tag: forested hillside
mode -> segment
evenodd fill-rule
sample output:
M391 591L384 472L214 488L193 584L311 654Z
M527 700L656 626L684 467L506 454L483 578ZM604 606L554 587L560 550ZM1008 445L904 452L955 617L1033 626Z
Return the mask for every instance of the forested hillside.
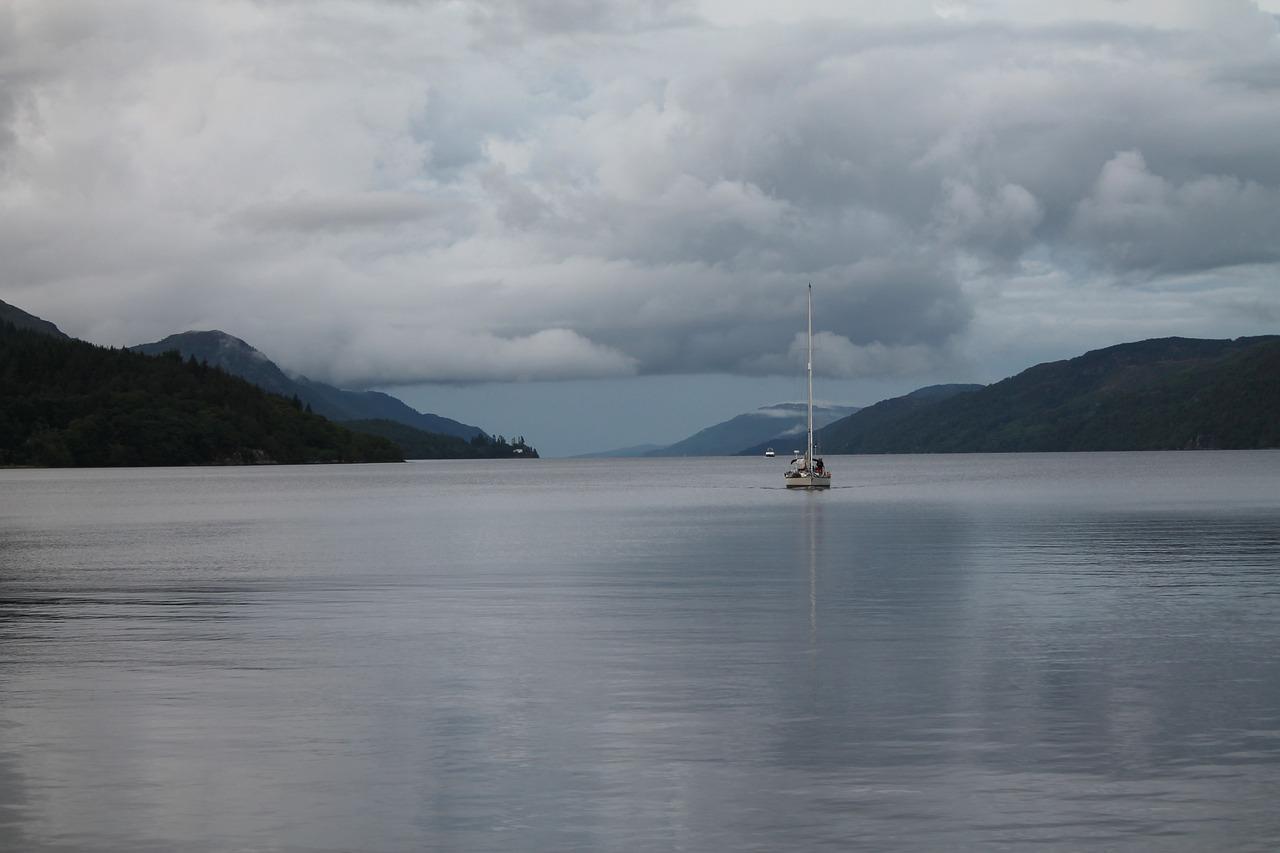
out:
M172 354L157 357L60 338L0 321L0 465L63 466L110 466L400 461L402 455L387 439L347 430L305 410L302 402L274 395L221 370Z
M887 413L881 403L831 425L818 434L826 453L887 453L1193 449L1241 449L1280 447L1280 336L1267 336L1232 340L1166 338L1116 345L1064 361L1041 364L987 387L921 405L903 406Z
M510 442L504 436L490 437L482 432L468 440L455 436L421 430L396 421L384 419L343 421L343 426L353 430L384 437L396 444L406 459L529 458L538 458L537 451L525 443L524 438L520 437Z

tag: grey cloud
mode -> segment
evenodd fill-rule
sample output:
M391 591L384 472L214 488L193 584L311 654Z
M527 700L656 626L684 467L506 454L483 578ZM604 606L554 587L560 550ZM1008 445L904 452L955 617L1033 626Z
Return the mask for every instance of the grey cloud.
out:
M338 196L302 196L285 200L255 203L234 215L233 222L253 229L313 231L335 231L393 226L418 220L456 215L456 209L416 195L390 192L369 192Z
M693 4L685 0L635 0L626 3L613 0L474 0L470 3L472 19L480 31L490 38L505 42L516 42L530 33L558 35L579 33L628 32L693 22Z
M610 341L637 358L643 373L714 371L753 374L795 371L795 353L790 349L804 316L803 286L789 275L775 274L739 289L691 278L698 270L675 268L647 292L645 300L621 295L612 302L621 307L616 317L598 316L583 325L593 338ZM964 331L973 313L956 282L943 276L925 262L889 258L820 271L811 276L816 292L815 330L839 335L860 345L884 348L919 347L945 348L950 339Z
M1214 78L1216 82L1229 85L1234 85L1261 91L1274 91L1280 89L1280 58L1269 58L1265 60L1246 63L1226 64L1215 73Z
M469 381L566 379L629 376L636 372L635 360L617 350L594 342L568 329L544 329L522 337L444 330L424 338L417 329L400 327L393 324L377 329L366 329L348 336L325 353L328 364L327 374L344 385L405 384L426 381L465 382Z
M1027 189L1016 183L1007 183L986 193L956 178L944 181L944 197L936 212L941 240L948 243L989 250L997 255L1017 257L1033 243L1036 229L1044 218L1044 211L1038 200Z
M1230 176L1202 175L1177 184L1151 172L1139 151L1120 152L1104 165L1091 193L1080 203L1072 229L1082 246L1123 270L1186 272L1227 266L1280 260L1280 188L1267 187Z
M1275 21L1243 3L1127 4L961 3L945 21L925 2L898 12L903 22L871 25L847 10L823 22L736 25L728 9L667 2L220 3L180 15L170 3L130 0L123 17L93 13L94 4L29 4L22 28L0 23L0 43L17 46L0 64L0 157L0 244L10 273L64 329L126 344L198 325L277 340L273 357L307 374L350 381L479 380L710 371L752 374L793 370L804 282L814 282L829 373L845 376L928 374L958 351L992 348L989 323L1068 322L1086 289L1093 302L1138 275L1148 290L1179 286L1171 321L1194 324L1244 263L1262 268L1232 289L1231 304L1276 305L1266 272L1277 258L1280 114L1274 107ZM1196 294L1184 282L1189 270L1206 277ZM16 120L31 102L35 121Z
M830 332L816 332L814 336L814 374L840 378L915 376L926 375L942 366L948 354L940 348L919 344L915 345L855 344L846 337ZM808 342L803 333L796 333L785 353L770 353L753 360L752 365L758 372L765 374L784 374L801 370L806 362Z
M0 88L0 171L4 168L6 161L6 153L16 141L16 134L13 124L16 116L17 108L16 99L13 93Z

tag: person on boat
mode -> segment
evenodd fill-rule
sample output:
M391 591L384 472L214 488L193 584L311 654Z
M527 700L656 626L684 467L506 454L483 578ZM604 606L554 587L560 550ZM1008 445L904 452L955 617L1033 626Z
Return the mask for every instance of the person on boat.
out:
M814 466L816 474L820 474L824 473L824 464L822 458L817 458L814 462Z

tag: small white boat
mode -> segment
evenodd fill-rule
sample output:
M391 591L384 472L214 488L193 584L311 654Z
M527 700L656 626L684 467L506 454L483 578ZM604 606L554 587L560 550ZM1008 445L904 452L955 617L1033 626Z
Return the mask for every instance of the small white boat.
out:
M765 450L764 455L767 458L774 458L776 455L774 449L770 447Z
M812 319L812 287L810 283L808 290L807 309L807 358L808 398L807 443L804 456L799 456L798 450L788 471L784 473L786 488L818 489L831 487L831 472L826 468L822 459L815 457L814 451L813 420L813 368Z

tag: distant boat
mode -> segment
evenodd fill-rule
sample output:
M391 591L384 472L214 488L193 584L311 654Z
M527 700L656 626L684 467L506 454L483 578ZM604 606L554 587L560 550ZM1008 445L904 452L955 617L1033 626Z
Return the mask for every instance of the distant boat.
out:
M767 458L774 458L776 454L775 453L774 449L770 447L765 450L764 455Z
M831 483L831 472L826 468L822 459L815 457L814 450L813 419L813 370L812 315L812 288L811 283L808 288L807 303L807 369L808 389L807 442L804 457L799 456L797 451L789 469L784 475L786 487L808 489L830 488Z

